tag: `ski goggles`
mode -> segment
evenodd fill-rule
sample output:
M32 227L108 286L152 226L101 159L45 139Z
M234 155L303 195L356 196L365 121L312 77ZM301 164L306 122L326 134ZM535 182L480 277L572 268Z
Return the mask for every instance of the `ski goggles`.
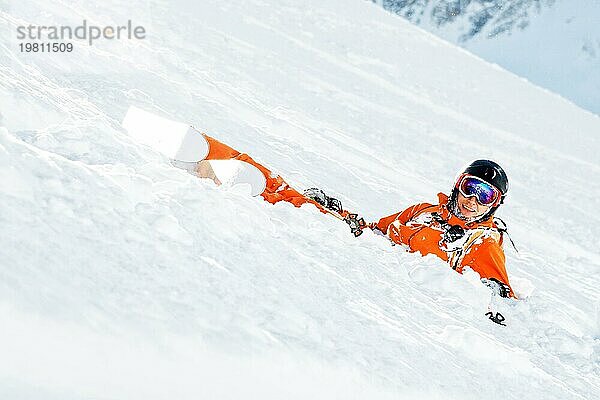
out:
M477 177L470 175L465 175L459 180L458 189L463 196L467 197L476 197L476 199L481 205L488 206L496 205L501 197L501 193L497 188L485 181Z

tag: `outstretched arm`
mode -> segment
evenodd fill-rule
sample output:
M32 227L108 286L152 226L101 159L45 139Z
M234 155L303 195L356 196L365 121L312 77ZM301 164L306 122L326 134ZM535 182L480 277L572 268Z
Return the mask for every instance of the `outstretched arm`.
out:
M417 214L423 209L433 206L428 203L420 203L407 208L403 211L382 218L377 222L372 222L367 224L367 227L371 229L374 233L385 236L393 242L399 244L408 244L408 238L411 236L405 235L401 235L402 226L404 226ZM394 228L390 226L394 224Z

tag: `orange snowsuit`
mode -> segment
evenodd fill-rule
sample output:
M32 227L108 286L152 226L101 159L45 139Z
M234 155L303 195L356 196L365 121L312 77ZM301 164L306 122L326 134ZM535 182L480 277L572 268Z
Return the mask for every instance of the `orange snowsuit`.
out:
M315 201L304 196L299 192L289 186L279 175L275 175L268 169L255 161L247 153L242 153L207 135L203 134L209 145L209 154L203 159L208 160L225 160L234 159L246 162L257 168L264 176L266 180L266 188L261 194L264 200L268 201L269 203L274 204L280 201L285 201L293 204L294 206L299 207L306 203L314 204L322 213L330 213Z
M487 221L476 223L468 223L455 216L447 208L448 198L444 193L438 193L439 204L435 205L427 203L416 204L401 212L380 219L378 223L370 225L372 229L376 229L385 234L395 243L405 246L410 252L418 252L423 255L434 254L450 264L452 268L461 274L465 267L469 267L478 273L486 283L495 282L501 289L500 294L506 297L515 297L511 288L505 266L505 257L502 247L502 235L491 218ZM457 225L464 229L464 234L461 238L454 240L443 233L452 225Z
M482 279L495 282L505 289L505 295L513 297L505 267L505 257L502 248L502 236L492 220L479 223L468 223L451 214L447 207L448 197L440 192L438 205L423 203L412 206L402 212L381 219L378 223L370 224L370 228L384 233L395 243L405 246L412 252L418 252L423 255L434 254L448 263L460 274L466 266L479 273ZM261 194L264 200L274 204L280 201L286 201L297 207L307 203L313 204L323 213L331 213L318 203L292 188L278 175L273 175L271 171L255 161L247 153L242 153L203 133L209 145L209 151L204 160L226 160L233 159L246 162L257 168L266 178L266 187ZM450 241L444 239L444 228L452 225L460 225L466 232L462 240ZM350 213L344 210L340 215L344 217Z

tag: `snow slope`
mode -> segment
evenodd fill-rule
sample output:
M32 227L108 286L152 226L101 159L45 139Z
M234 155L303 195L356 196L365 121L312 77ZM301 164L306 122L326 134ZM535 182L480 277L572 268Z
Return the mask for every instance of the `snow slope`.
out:
M595 275L600 272L599 185L600 118L471 55L364 1L266 1L138 2L109 1L101 3L32 1L3 3L0 17L4 40L0 45L0 244L0 397L33 399L340 398L524 399L590 399L600 397L600 307ZM373 221L417 201L434 201L437 191L447 191L457 170L474 158L490 157L505 165L511 180L510 198L499 214L507 221L520 252L506 248L509 273L522 302L494 300L493 307L507 315L506 329L484 319L491 296L472 273L460 277L436 258L404 253L368 232L356 240L341 223L308 207L297 209L288 204L270 205L235 188L218 188L172 167L158 154L129 140L119 124L130 104L192 124L262 161L299 188L317 186L339 196L345 206ZM96 25L118 25L131 19L149 32L145 40L98 41L91 48L76 40L73 54L27 54L19 52L16 25L79 24L84 17Z

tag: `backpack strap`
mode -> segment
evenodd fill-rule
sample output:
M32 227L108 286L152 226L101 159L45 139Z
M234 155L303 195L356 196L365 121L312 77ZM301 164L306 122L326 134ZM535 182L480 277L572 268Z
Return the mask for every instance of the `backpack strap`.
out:
M461 246L455 249L450 252L448 262L451 267L456 270L461 264L465 255L469 253L474 244L480 239L487 237L491 237L495 240L499 241L501 236L500 232L494 228L483 227L468 230L464 232L468 237Z
M496 227L496 228L500 233L502 237L505 232L517 254L519 252L517 248L508 231L507 225L503 220L498 217L494 217L493 222Z

